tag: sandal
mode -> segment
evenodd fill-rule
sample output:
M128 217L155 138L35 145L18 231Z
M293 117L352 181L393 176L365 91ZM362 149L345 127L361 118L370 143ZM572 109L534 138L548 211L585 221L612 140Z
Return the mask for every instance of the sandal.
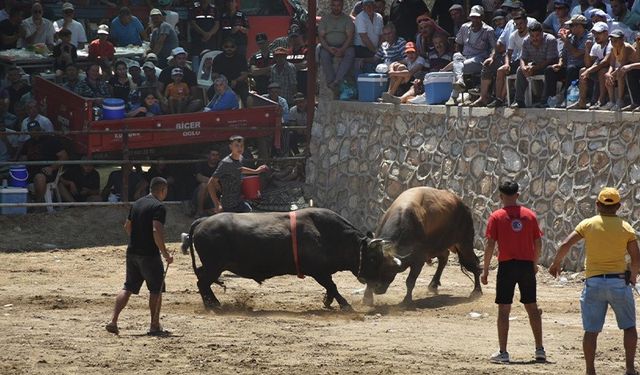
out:
M112 323L108 323L105 327L106 331L113 334L117 335L119 334L119 330L117 326L117 324Z
M164 330L161 326L159 329L151 330L150 329L147 333L148 336L161 337L166 337L171 335L171 332L167 330Z

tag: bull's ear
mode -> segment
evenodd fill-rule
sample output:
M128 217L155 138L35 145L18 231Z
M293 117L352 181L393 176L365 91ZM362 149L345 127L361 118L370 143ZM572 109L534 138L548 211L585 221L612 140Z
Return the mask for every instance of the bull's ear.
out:
M370 238L371 239L375 238L374 237L374 233L371 231L367 231L366 233L366 237Z

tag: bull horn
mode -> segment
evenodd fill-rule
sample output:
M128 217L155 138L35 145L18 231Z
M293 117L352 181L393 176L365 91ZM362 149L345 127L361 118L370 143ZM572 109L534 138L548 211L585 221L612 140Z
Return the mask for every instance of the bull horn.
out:
M393 259L396 265L400 268L402 265L402 260L397 257L393 257Z

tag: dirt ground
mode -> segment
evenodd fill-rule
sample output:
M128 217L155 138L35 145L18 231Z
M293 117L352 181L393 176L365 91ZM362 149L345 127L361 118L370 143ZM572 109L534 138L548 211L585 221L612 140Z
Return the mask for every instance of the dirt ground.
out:
M355 313L322 309L323 289L310 278L300 280L293 276L270 279L262 285L226 273L223 278L228 287L225 294L218 286L214 288L224 307L219 313L205 312L197 291L189 257L178 253L168 272L162 315L163 326L173 332L169 338L146 337L148 327L147 290L133 297L121 316L119 337L103 330L112 310L115 294L123 284L125 239L119 228L126 209L70 210L52 215L34 215L0 220L0 332L0 374L150 373L155 374L207 373L224 374L550 374L583 374L579 307L580 275L566 274L564 280L553 280L544 270L539 276L539 302L544 311L543 326L548 363L533 362L533 341L524 309L516 303L512 315L509 348L514 365L494 365L486 360L497 347L495 321L497 310L493 302L495 271L481 299L467 299L473 285L452 261L445 271L439 295L429 295L426 287L436 267L426 267L418 281L414 295L416 306L412 309L400 308L406 274L399 275L387 294L376 297L376 306L372 308L361 305L362 287L351 273L339 273L333 277L341 292L353 305ZM597 365L601 374L624 374L622 336L615 326L615 319L610 315L599 343ZM168 218L170 247L177 250L179 233L191 221L173 208Z

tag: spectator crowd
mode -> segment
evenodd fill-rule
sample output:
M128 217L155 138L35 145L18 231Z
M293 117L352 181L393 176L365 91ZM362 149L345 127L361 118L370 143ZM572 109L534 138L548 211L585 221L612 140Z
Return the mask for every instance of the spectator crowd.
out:
M43 48L51 52L53 77L56 83L79 96L93 99L99 106L106 97L124 101L126 117L141 117L191 112L232 110L253 105L250 91L276 103L283 109L283 121L291 125L306 126L305 100L307 47L299 25L293 24L286 35L272 42L262 31L254 37L260 50L249 56L247 49L250 25L237 0L174 1L170 0L124 1L79 1L59 3L63 17L47 19L45 15L50 8L40 2L8 1L0 12L0 50ZM28 75L18 66L4 71L5 82L0 89L0 161L53 161L73 158L70 148L63 140L49 133L54 131L53 122L42 113ZM61 165L37 166L28 167L35 202L43 202L48 183L57 182L63 201L122 200L122 169L112 173L105 186L94 167L88 161L82 165L65 167ZM169 185L169 199L185 200L194 197L198 211L203 211L202 170L209 172L214 167L211 150L208 166L178 167L171 165L158 165L143 173L139 166L129 166L129 201L145 193L151 177L160 176L167 178ZM117 15L111 19L102 19L94 31L88 21L76 17L77 8L94 4L117 8ZM145 53L138 57L122 59L116 58L116 47L132 46L145 46ZM298 134L286 131L284 153L298 153ZM136 17L125 4L149 6L148 20ZM188 8L188 21L181 23L173 7L179 5ZM8 167L0 167L0 177L6 178ZM80 50L87 50L88 59L78 58ZM177 180L190 182L175 184Z
M347 14L342 0L331 0L330 11L320 20L318 53L326 85L338 98L345 84L354 83L360 73L387 73L389 80L389 90L382 95L381 101L397 103L424 103L424 76L429 73L453 71L457 57L461 64L461 77L455 77L452 98L463 92L463 105L497 107L509 105L517 108L530 107L547 108L594 109L632 111L640 107L640 0L540 0L452 1L436 0L430 10L422 0L392 1L387 16L385 0L362 0Z

